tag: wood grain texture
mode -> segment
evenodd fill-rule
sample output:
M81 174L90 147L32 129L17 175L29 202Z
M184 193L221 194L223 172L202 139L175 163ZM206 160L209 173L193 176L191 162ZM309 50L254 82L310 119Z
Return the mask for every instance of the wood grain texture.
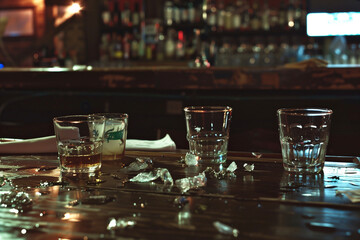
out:
M327 161L324 171L317 175L298 176L284 172L277 154L264 155L258 159L250 153L230 153L231 159L223 166L225 167L233 161L237 163L236 177L221 180L208 178L206 186L191 190L184 194L175 186L170 187L157 180L151 183L139 183L127 182L123 184L123 180L134 176L138 173L127 173L122 169L137 157L150 157L153 161L153 168L168 168L174 180L181 178L194 176L205 169L208 165L186 166L181 161L184 151L178 151L173 153L128 152L126 157L122 162L112 161L103 162L101 173L98 177L101 181L97 184L90 184L86 178L76 181L72 178L65 178L69 185L45 186L44 182L53 182L59 180L60 175L56 155L36 155L0 156L0 174L11 181L13 185L29 194L33 201L32 211L14 214L7 208L0 208L0 238L45 239L174 239L233 239L233 236L219 233L213 226L213 221L219 221L239 230L238 239L356 239L360 237L358 230L360 225L360 204L351 203L345 196L336 196L336 190L358 189L360 185L360 171L358 165L350 161L353 158L339 157L343 162ZM111 218L118 218L135 221L133 228L120 229L114 231L106 230ZM111 200L104 204L87 204L89 196L106 196ZM321 228L308 225L315 222L333 224L334 228ZM254 164L255 168L253 172L246 172L241 165L245 163ZM181 206L173 202L179 196L186 198L187 203ZM12 189L8 181L0 190L5 191ZM71 204L76 200L78 204Z

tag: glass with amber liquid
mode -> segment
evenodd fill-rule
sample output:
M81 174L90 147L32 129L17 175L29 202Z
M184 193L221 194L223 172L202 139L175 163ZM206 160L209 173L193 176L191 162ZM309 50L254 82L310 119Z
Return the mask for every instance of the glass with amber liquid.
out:
M105 122L105 118L100 116L86 115L76 115L72 116L69 116L54 118L54 126L57 142L58 155L61 172L80 173L92 173L100 170L101 166Z

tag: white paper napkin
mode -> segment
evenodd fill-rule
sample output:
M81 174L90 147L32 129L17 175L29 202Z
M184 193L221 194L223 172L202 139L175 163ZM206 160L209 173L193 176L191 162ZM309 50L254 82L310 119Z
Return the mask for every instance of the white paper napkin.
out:
M35 138L23 140L21 139L3 139L3 142L0 142L0 154L22 154L45 153L56 153L57 151L56 140L55 136L46 136L48 137ZM176 150L176 144L168 134L164 138L157 140L149 140L127 139L126 142L126 150L130 150L159 151L172 151Z

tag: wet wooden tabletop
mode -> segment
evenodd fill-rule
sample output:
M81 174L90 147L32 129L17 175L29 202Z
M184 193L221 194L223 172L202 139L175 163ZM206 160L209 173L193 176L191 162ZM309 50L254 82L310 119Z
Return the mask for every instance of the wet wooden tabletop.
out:
M146 183L137 183L126 181L140 172L129 172L122 170L137 157L150 157L153 162L153 169L160 168L168 169L174 181L181 178L196 176L206 169L207 165L187 166L181 161L184 151L170 153L129 152L122 162L111 161L103 162L100 176L89 179L62 178L59 173L57 157L53 155L26 155L0 156L1 197L13 192L25 193L33 201L24 209L0 206L0 239L236 239L360 239L360 203L352 203L345 194L336 194L340 191L360 189L360 168L355 157L328 157L323 173L317 175L297 176L284 172L281 163L281 157L277 154L230 153L224 168L234 161L238 167L233 177L227 176L223 179L219 179L208 177L206 185L183 193L174 185L164 184L160 179ZM214 227L214 221L230 226L231 234L223 233ZM244 163L254 164L254 170L250 172L243 168ZM116 228L112 227L115 221L120 225Z

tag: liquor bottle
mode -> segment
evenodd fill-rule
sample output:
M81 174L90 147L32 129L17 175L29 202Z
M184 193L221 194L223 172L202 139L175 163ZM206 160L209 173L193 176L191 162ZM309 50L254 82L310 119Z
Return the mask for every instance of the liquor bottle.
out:
M167 1L166 3L165 1L164 10L164 21L167 26L171 26L173 23L173 8L172 3L171 1Z
M235 9L232 4L230 4L226 7L225 12L224 25L224 29L227 31L232 31L234 27L233 24L233 17L235 13Z
M99 49L99 58L100 62L105 62L109 61L109 54L108 50L110 41L110 34L103 34L101 37L101 43Z
M217 31L223 31L225 26L225 18L226 12L225 14L224 4L223 2L219 2L217 12L217 17L216 21L217 25Z
M164 59L165 43L164 44L165 38L163 34L163 31L159 31L158 44L157 42L156 53L156 60L159 61L163 61Z
M294 28L297 30L301 28L302 26L301 20L302 16L300 15L302 15L302 11L301 6L299 2L300 1L296 1L295 5L294 20Z
M139 40L139 36L136 29L135 31L134 29L134 33L131 40L131 59L134 59L135 60L139 58L139 43L138 38Z
M115 27L119 25L121 25L121 12L120 5L119 5L117 0L111 0L110 3L110 9L112 17L112 18L111 22L109 26L111 27Z
M131 15L131 21L133 26L138 27L140 24L140 9L139 4L137 1L134 6L134 9Z
M259 30L261 27L261 20L259 14L259 4L257 0L253 1L253 2L250 14L250 19L251 29L257 31L255 30Z
M123 26L131 26L131 20L130 22L131 16L131 11L129 7L129 3L127 0L124 4L123 11L122 9L121 16L121 22Z
M271 7L270 10L269 22L270 28L271 30L275 30L278 29L279 25L279 9L275 7Z
M240 29L242 20L241 19L242 15L242 11L243 5L242 0L237 0L235 5L235 9L232 18L232 22L233 28L234 30L238 30Z
M121 35L116 35L115 33L115 41L113 47L115 48L113 49L114 55L114 59L116 60L120 60L122 59L124 55L123 50L122 39Z
M265 31L269 31L270 29L270 9L268 4L268 0L265 0L264 4L263 4L261 12L262 20L262 29Z
M129 39L130 37L128 33L127 32L124 36L123 41L123 56L124 60L128 60L130 59L131 49L130 39Z
M185 24L189 22L189 13L188 4L186 2L182 2L179 4L180 16L180 21L183 25L185 22Z
M191 1L190 1L187 6L188 8L188 22L191 23L195 23L196 19L196 10L193 2Z
M281 0L280 3L279 10L278 15L279 13L278 24L278 29L281 29L282 30L286 28L287 24L286 8L285 7L284 0Z
M175 0L177 1L174 1L173 8L173 23L175 24L179 24L181 23L181 19L180 4L179 0Z
M144 59L145 57L145 50L146 46L145 42L144 37L145 36L141 35L140 36L138 51L138 56L140 59Z
M208 4L207 11L206 16L207 14L207 18L206 21L211 30L212 31L216 31L217 19L217 9L214 0L210 0Z
M241 24L241 29L244 30L248 30L250 27L250 15L251 9L249 4L248 1L245 1L243 5L242 12L242 16L243 16Z
M183 31L178 31L178 37L176 45L176 58L179 60L184 59L185 55L185 41Z
M103 8L101 15L102 19L102 24L103 22L104 26L109 26L111 21L112 16L111 15L110 6L110 2L111 1L107 0L106 1L105 0L102 8Z
M175 55L175 51L176 45L174 40L173 37L174 30L173 29L169 29L168 32L165 43L165 57L168 59L173 59Z
M293 29L295 26L295 8L293 0L289 0L287 10L287 29Z

